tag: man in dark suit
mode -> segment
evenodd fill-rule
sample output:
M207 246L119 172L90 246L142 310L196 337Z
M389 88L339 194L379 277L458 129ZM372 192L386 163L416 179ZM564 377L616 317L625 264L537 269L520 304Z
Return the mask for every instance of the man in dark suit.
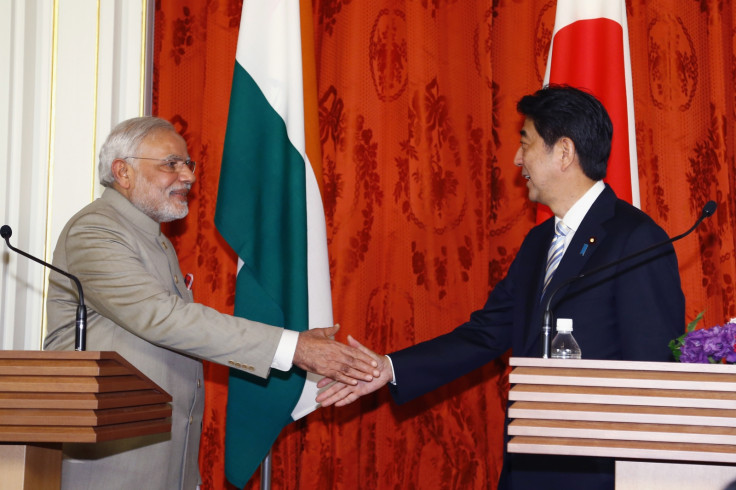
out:
M383 369L380 377L353 387L335 383L316 399L324 405L344 405L389 383L394 400L400 404L433 390L493 360L511 348L515 357L538 357L541 353L541 330L543 310L550 294L565 280L667 239L667 234L644 213L616 197L612 189L603 183L611 146L612 124L602 104L592 95L571 87L547 87L521 99L516 108L526 118L521 131L521 144L514 161L526 180L530 200L548 206L555 216L530 230L504 279L496 285L483 308L471 314L469 321L448 333L381 358L381 363L393 369ZM668 342L685 331L684 301L674 249L670 244L593 276L560 288L550 305L558 318L573 318L574 334L584 358L659 361L670 360ZM610 459L506 454L500 488L613 488L613 463ZM552 255L559 243L561 258L558 262ZM554 243L558 228L563 229L558 243ZM351 345L363 347L351 338Z

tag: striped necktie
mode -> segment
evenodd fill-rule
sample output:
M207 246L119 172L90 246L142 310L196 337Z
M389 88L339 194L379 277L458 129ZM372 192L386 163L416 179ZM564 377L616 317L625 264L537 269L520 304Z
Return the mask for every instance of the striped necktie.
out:
M546 289L550 282L552 277L560 262L563 255L566 235L572 230L568 227L560 220L555 227L555 236L548 252L548 254L544 284L542 292L543 297Z

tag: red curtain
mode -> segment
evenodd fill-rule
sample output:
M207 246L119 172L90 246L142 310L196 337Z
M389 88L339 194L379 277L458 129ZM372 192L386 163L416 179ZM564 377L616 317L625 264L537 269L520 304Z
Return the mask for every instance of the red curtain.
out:
M335 319L342 324L341 340L349 333L379 352L389 352L441 334L467 319L503 275L536 216L512 159L517 147L521 120L515 109L516 100L541 86L554 18L555 1L357 0L314 0L314 14L323 170ZM723 322L736 314L733 279L736 268L734 197L736 26L732 2L723 0L634 0L627 3L632 62L642 207L673 236L690 227L708 198L719 202L717 214L677 246L689 320L705 309L704 326ZM273 448L273 489L494 488L500 466L507 365L502 359L411 403L397 407L384 390L342 409L322 409L287 427ZM195 273L194 299L227 312L232 311L235 258L212 224L242 1L158 0L156 4L154 113L173 121L187 140L192 158L200 162L189 218L166 229L177 247L183 271ZM207 411L200 456L205 489L225 489L222 458L227 369L208 364ZM259 488L256 474L247 488Z

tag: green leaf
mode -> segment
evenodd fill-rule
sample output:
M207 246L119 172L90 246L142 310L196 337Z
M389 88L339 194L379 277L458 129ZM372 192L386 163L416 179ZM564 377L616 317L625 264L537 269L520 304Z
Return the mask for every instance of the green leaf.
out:
M696 317L696 318L687 325L686 330L687 333L694 331L696 326L703 317L706 310L702 310Z
M671 351L676 362L680 361L681 352L681 348L684 343L684 340L687 334L685 333L679 337L670 341L668 345Z

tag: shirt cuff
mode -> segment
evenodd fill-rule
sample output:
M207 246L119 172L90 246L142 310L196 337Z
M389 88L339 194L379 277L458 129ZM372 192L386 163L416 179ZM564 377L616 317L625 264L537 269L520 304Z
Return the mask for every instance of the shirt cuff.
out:
M271 364L271 368L283 371L289 371L292 367L299 336L299 332L292 330L284 329Z
M396 379L395 372L393 366L392 360L391 360L390 356L386 355L385 356L389 361L390 368L392 373L392 379L390 382L391 384L396 385Z

